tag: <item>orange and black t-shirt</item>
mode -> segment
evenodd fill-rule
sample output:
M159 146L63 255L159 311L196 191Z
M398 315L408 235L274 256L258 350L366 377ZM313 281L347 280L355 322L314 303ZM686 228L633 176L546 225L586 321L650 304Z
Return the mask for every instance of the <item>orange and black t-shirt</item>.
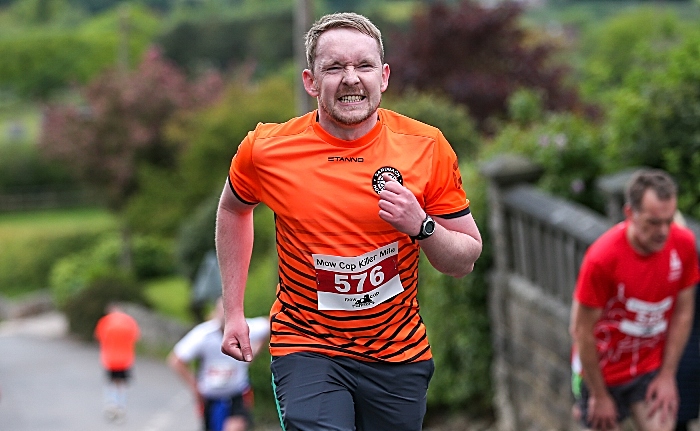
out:
M368 361L409 362L430 359L431 354L425 328L418 311L417 290L419 246L379 217L378 196L384 185L382 174L387 172L412 191L428 214L448 218L469 214L469 203L463 190L456 154L438 129L384 109L378 109L378 124L366 135L355 141L340 140L325 132L316 121L316 111L280 124L261 124L244 139L232 161L228 178L234 194L246 204L266 203L275 214L279 277L276 299L271 311L271 354L278 356L300 351L314 351L330 355L342 355Z

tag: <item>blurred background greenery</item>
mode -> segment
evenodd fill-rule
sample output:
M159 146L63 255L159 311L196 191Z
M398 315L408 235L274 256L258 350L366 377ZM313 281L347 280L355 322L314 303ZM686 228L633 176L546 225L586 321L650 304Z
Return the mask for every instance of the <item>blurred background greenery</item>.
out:
M480 163L503 152L526 154L545 168L539 187L602 212L603 202L594 185L600 175L643 164L668 169L680 183L679 209L700 219L700 3L696 0L657 2L542 0L507 2L381 0L0 0L0 295L16 300L35 292L49 292L57 306L68 314L73 333L88 335L96 317L85 318L85 306L117 299L135 301L191 326L198 318L190 311L193 280L205 254L212 249L216 205L231 158L243 136L259 122L279 122L299 114L297 92L301 73L294 56L303 34L295 29L295 18L343 10L367 14L382 29L392 76L382 105L439 127L459 154L466 191L486 244L474 274L458 280L438 274L422 259L420 301L437 365L429 394L429 417L457 411L485 417L491 413L490 344L486 296L491 259L487 225L486 184L477 172ZM256 237L246 300L247 315L266 315L274 297L276 270L274 219L268 207L256 208ZM275 420L268 365L263 359L252 367L262 420Z

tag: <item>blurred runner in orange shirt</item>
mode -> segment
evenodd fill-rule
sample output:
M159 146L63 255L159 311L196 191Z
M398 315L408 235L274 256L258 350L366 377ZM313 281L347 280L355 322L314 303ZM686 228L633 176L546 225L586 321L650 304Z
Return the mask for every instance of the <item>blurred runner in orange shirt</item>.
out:
M126 413L126 389L131 373L131 368L135 359L134 347L140 336L140 332L137 322L130 316L124 312L116 305L110 304L107 309L107 314L98 321L94 334L100 345L100 360L107 373L108 380L105 392L105 414L108 420L123 420Z

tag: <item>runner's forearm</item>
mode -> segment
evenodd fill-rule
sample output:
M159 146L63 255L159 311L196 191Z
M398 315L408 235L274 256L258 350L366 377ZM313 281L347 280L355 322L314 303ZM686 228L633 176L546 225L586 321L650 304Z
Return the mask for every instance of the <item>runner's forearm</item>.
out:
M224 189L217 213L215 239L216 249L223 289L222 294L226 311L243 314L243 307L245 288L252 251L254 234L253 229L253 207L236 201L237 199L226 185Z
M665 346L662 366L660 371L665 374L675 377L681 357L686 345L692 328L694 311L695 295L695 287L690 287L679 292L675 309L670 321L668 334Z
M473 271L474 265L482 250L482 245L480 240L461 232L450 231L442 227L438 224L436 231L431 237L421 241L421 247L428 259L435 269L443 273L456 277L462 277Z
M421 248L432 265L440 272L456 277L463 277L471 272L482 250L482 241L480 233L471 214L453 219L434 217L436 224L435 233L430 237L420 241Z

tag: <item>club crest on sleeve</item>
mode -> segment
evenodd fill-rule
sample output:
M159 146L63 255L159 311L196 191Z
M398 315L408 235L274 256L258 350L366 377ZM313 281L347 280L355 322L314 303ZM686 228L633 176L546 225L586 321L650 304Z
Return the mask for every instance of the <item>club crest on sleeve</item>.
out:
M385 166L378 169L374 174L372 180L372 186L375 192L378 194L383 190L385 186L385 182L383 176L384 172L388 174L398 182L403 185L403 178L400 172L395 168L389 166Z

